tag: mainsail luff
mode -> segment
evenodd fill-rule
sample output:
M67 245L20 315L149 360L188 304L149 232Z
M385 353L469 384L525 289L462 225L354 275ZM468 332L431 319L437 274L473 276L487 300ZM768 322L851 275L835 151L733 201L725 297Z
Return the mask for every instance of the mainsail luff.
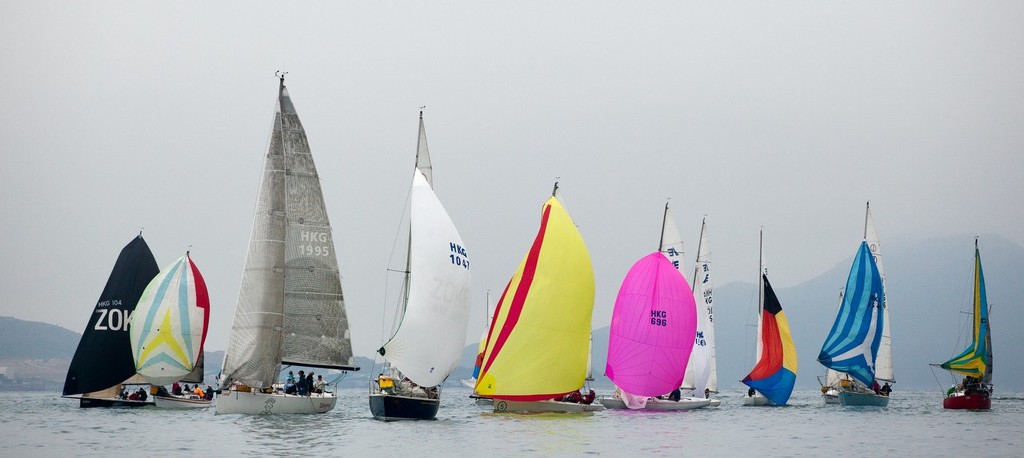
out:
M125 246L120 253L86 327L70 365L62 393L66 395L82 394L107 389L124 381L137 374L132 356L128 322L146 286L159 272L159 268L148 246L140 234Z
M885 275L879 238L870 210L870 203L866 203L866 208L864 240L867 242L878 269L883 293L882 314L882 332L877 356L875 362L875 379L885 382L895 383L895 379L891 337L890 304L888 296L885 292Z
M281 363L328 368L355 369L334 244L317 173L303 128L281 77L273 130L266 157L243 276L224 365L225 381L237 381L251 386L268 387L276 381Z

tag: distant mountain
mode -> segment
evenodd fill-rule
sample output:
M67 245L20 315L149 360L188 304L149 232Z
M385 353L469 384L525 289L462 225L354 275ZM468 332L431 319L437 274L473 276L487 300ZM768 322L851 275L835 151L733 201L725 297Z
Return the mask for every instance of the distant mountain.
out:
M63 358L70 359L77 347L81 335L72 331L53 325L44 323L20 320L12 317L0 317L0 359L40 359Z

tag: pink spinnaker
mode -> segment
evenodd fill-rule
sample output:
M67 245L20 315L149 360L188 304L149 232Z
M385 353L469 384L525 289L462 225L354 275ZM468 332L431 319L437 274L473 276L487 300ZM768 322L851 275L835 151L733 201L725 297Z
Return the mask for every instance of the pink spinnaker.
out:
M636 261L624 279L615 303L610 330L608 357L605 373L622 391L639 396L657 396L666 394L680 387L694 342L696 327L696 303L690 287L682 275L661 252L655 252Z

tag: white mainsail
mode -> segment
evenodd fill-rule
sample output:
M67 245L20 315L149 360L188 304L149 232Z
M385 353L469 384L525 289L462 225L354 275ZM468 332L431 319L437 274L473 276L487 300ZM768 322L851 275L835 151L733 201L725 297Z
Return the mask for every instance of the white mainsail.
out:
M875 363L875 379L886 382L895 382L890 326L889 298L885 291L885 275L882 260L879 238L871 215L869 202L866 208L864 239L867 243L876 263L882 282L882 288L884 301L883 306L883 330Z
M711 267L710 246L706 229L706 218L702 223L701 233L696 254L692 286L697 306L697 329L693 348L684 380L683 388L692 389L701 396L706 388L712 392L718 393L715 341L713 298L713 284L711 280Z
M333 237L317 173L305 134L282 78L270 142L266 156L242 280L223 369L224 383L239 382L252 387L270 387L276 380L282 363L344 370L355 369Z
M383 357L421 387L439 385L455 368L464 348L470 307L469 298L470 270L463 242L450 218L431 188L421 170L416 169L411 200L409 293L402 320L392 338L383 347Z

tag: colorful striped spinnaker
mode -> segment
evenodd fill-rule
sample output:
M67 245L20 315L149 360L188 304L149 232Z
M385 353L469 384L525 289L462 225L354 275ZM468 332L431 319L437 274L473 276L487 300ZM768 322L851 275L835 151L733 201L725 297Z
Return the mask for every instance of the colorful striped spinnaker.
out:
M619 290L613 311L609 338L608 357L605 373L622 391L641 396L661 396L680 387L694 343L697 321L695 300L690 287L682 275L660 250L642 258L635 263L625 277Z
M989 326L988 309L984 277L978 248L976 240L975 253L974 286L973 305L973 339L969 347L955 357L939 366L943 368L963 375L981 379L986 383L991 383L991 342Z
M543 207L540 229L529 251L510 280L497 305L489 332L481 372L475 389L479 395L507 400L530 401L550 399L581 388L585 379L589 354L591 323L595 292L593 268L590 257L582 238L573 221L556 197L550 197Z
M783 405L787 403L794 387L797 370L797 356L790 332L788 321L766 275L762 273L763 293L763 306L760 319L761 324L760 329L761 356L755 366L742 382L764 395L768 400L777 405Z
M154 385L164 385L179 380L193 370L202 352L207 332L210 302L206 286L202 276L187 254L167 267L149 283L140 299L132 318L130 331L131 345L137 371L141 376Z
M875 380L876 359L882 338L884 318L883 311L885 300L881 276L867 241L861 243L850 272L842 301L834 323L818 357L818 361L826 367L841 372L845 372L870 388Z

